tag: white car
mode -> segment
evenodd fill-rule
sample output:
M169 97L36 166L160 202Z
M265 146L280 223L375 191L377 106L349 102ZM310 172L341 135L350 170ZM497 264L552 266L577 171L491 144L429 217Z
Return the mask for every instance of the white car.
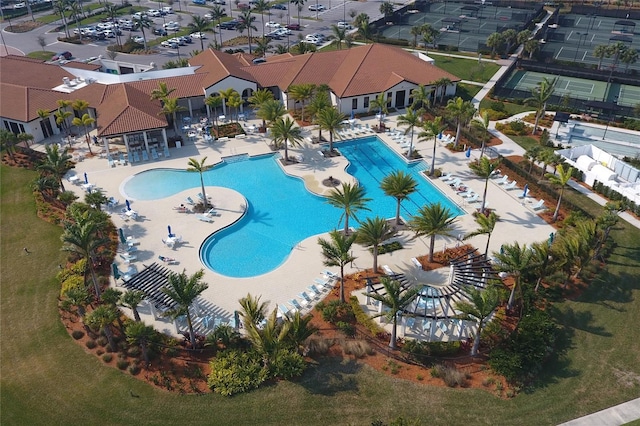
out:
M14 4L13 8L16 9L18 9L26 7L26 4L23 2L19 3Z
M353 28L350 24L344 21L340 21L337 23L337 27L342 29L346 29L349 30Z
M174 12L172 8L173 7L166 6L162 8L162 11L166 13L167 14L173 14Z
M180 25L176 22L173 21L163 24L163 28L167 30L168 31L177 31L180 29Z
M195 39L204 39L206 38L206 34L202 32L193 32L195 33L191 33L190 36Z
M146 12L150 17L161 17L162 15L160 11L159 10L151 9Z
M280 26L280 24L273 21L268 21L270 22L265 23L265 27L274 28L279 28Z
M308 10L311 11L325 11L325 7L323 5L319 4L311 4L313 5L309 5Z
M275 30L274 31L274 32L282 36L292 35L290 34L292 34L291 30L290 30L286 28L279 28Z
M141 12L137 12L133 14L132 17L135 20L139 20L143 18L143 17L145 18L149 16L145 13Z
M144 44L144 38L141 36L137 36L133 38L133 40L135 43Z
M179 47L179 44L175 42L170 40L166 40L166 41L161 42L161 46L164 47L169 48L173 48L175 49Z

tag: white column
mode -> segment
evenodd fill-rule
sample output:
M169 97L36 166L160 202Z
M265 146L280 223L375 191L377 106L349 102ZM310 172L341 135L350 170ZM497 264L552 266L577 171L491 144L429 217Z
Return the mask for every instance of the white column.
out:
M189 112L191 117L193 117L192 107L191 100L189 97L188 100L187 98Z
M125 146L127 150L127 154L130 154L130 148L128 142L128 138L126 134L122 134L123 138L125 145Z
M164 146L167 150L168 148L168 142L167 137L166 130L164 127L162 130L162 135L164 143Z
M145 146L145 150L149 153L148 140L146 131L144 131L142 132Z

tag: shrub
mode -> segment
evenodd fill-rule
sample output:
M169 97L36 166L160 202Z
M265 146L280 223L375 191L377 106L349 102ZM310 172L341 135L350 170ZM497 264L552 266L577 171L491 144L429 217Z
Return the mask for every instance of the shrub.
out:
M389 243L380 245L378 248L378 254L384 254L392 252L398 250L402 249L403 247L401 243L397 241L396 241ZM369 252L373 253L373 248L369 248Z
M125 359L118 359L116 363L117 368L121 370L126 370L129 365L129 362Z
M306 366L304 359L301 355L294 351L281 351L278 355L274 363L270 367L270 372L272 377L277 377L288 380L292 378L302 375Z
M99 346L104 347L108 344L108 340L105 336L101 336L96 339L96 342Z
M321 339L312 338L307 341L307 346L309 355L322 355L327 354L331 346L336 342L332 339L320 338Z
M495 384L495 379L492 377L488 377L490 378L486 378L482 381L482 385L485 387L488 387L494 384Z
M90 349L94 349L97 345L96 341L92 339L90 339L86 341L85 346Z
M372 335L375 335L380 332L384 331L378 324L377 322L364 312L364 311L360 305L358 300L356 296L351 296L349 300L350 305L355 317L356 321L360 324L367 328Z
M74 330L71 334L72 337L76 340L81 339L85 334L83 331L79 330Z
M336 324L339 330L349 337L353 337L354 336L356 331L354 326L352 324L342 321L340 321Z
M322 312L322 316L324 320L333 324L337 323L339 321L348 321L355 317L349 304L336 299L331 301L327 303L322 302L316 305L316 309Z
M140 370L140 368L135 364L133 364L128 367L128 370L130 374L135 376L135 375L139 374Z
M437 371L437 377L442 378L445 384L449 387L455 387L457 386L464 387L467 385L467 381L466 374L463 372L458 370L454 367L445 366L441 365L434 366Z
M497 112L506 112L506 109L504 103L500 101L492 101L489 106L489 108Z
M224 396L228 396L249 391L258 387L268 378L268 372L262 368L260 361L260 356L254 352L243 352L236 350L227 350L219 353L217 357L210 363L211 371L207 382L209 387L215 392Z
M133 347L128 348L127 353L128 356L133 357L137 357L141 355L141 351L140 347L136 346L131 346Z
M351 340L345 342L342 344L343 352L348 355L352 355L357 358L362 358L366 355L372 355L374 352L373 348L365 341L361 340Z
M106 353L102 355L102 360L106 363L108 363L112 361L113 357L113 355L109 353Z

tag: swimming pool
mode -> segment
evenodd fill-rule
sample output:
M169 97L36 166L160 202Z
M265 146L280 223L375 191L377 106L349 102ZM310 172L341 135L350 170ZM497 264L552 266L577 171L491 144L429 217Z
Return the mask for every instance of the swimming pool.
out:
M261 275L275 269L285 261L295 246L307 237L341 227L339 221L342 211L329 205L324 198L307 191L302 180L283 173L276 160L277 156L270 154L233 162L222 162L203 174L205 185L228 187L241 193L248 200L248 208L242 219L228 228L215 233L205 240L200 251L200 257L206 267L225 276L236 277L251 277ZM402 214L406 219L427 202L441 202L459 216L462 212L459 207L429 183L419 172L425 168L425 164L420 162L408 165L395 153L376 137L372 137L340 143L336 146L351 163L348 169L367 190L367 196L375 201L368 204L371 211L358 214L359 219L378 215L387 218L395 216L396 200L385 195L379 187L379 181L393 170L402 170L413 175L419 183L418 192L402 203ZM127 196L135 199L148 200L164 198L190 188L199 188L199 174L179 170L153 169L136 175L126 182L123 189Z

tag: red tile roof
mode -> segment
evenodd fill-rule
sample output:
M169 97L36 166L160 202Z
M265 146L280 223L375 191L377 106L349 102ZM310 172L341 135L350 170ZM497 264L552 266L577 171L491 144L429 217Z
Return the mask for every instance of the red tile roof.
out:
M195 74L206 73L206 77L202 81L204 88L208 88L230 76L232 76L250 81L254 81L251 75L244 69L247 68L246 63L243 59L242 55L234 55L214 50L209 48L189 60L190 66L201 66Z
M109 93L105 101L97 109L98 136L111 136L158 128L163 128L167 126L167 120L162 112L162 108L159 100L151 100L149 95L128 84L109 85Z

